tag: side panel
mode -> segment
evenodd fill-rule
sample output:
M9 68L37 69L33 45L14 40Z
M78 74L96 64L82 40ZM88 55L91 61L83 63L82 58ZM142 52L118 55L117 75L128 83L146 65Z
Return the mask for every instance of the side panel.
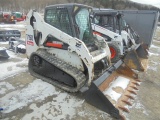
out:
M26 32L26 36L25 40L26 44L26 53L28 58L29 58L31 54L37 50L39 48L35 42L33 30L33 27L30 25L29 25L25 28L27 29Z
M138 11L140 10L132 11L122 11L122 12L124 15L124 17L127 23L138 33L140 37L140 41L144 41L143 42L150 46L152 42L156 29L158 23L158 19L159 15L158 11L152 11L142 10Z

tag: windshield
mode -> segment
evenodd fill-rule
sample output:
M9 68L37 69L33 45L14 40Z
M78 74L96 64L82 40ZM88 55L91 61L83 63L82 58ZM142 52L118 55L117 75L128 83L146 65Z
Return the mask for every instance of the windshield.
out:
M100 26L104 27L111 31L113 31L114 26L113 28L114 20L114 18L110 15L96 15L94 19L95 24L99 25Z
M81 11L80 9L76 15L75 14L75 19L77 26L79 30L79 34L78 35L79 39L83 41L87 44L87 43L91 43L92 35L91 27L89 19L89 13L88 9L81 9Z
M68 10L65 8L61 9L50 9L46 11L45 18L45 22L57 28L70 35L73 36L72 33L72 31L70 23Z

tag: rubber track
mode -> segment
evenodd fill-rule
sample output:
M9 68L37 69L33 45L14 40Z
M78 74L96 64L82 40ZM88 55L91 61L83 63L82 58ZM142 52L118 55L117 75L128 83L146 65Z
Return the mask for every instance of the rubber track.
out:
M41 49L37 51L33 53L32 53L31 57L34 53L34 55L38 55L39 56L48 62L65 72L74 78L77 83L77 87L70 87L64 84L64 86L61 82L61 84L54 80L52 80L43 76L40 75L34 72L31 68L33 66L29 65L27 65L29 66L29 70L32 75L43 80L44 81L49 83L55 86L68 92L77 92L86 82L86 78L83 72L74 67L58 58L47 52L46 50ZM30 64L31 61L29 59L29 64Z

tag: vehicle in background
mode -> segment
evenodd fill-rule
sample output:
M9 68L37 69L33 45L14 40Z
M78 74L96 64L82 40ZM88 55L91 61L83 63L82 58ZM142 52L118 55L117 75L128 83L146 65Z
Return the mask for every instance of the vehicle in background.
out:
M22 14L24 13L18 12L12 12L12 16L14 16L14 17L17 22L26 20L26 15Z
M91 15L93 33L101 36L104 37L110 48L111 54L111 59L113 63L114 63L120 59L121 59L131 68L139 71L143 71L147 69L148 54L147 49L149 49L148 45L144 44L146 40L144 39L140 41L140 38L145 35L144 34L140 34L140 36L137 34L124 18L124 14L122 12L124 11L120 11L109 9L96 9L96 7ZM150 34L153 34L155 30L155 26L157 22L153 22L155 21L157 17L154 17L157 13L157 12L146 11L145 13L141 14L140 15L141 11L137 11L140 13L134 13L138 16L145 16L149 18L151 18L153 17L153 20L147 21L148 24L144 26L150 26L154 29L150 30ZM142 26L138 28L147 28L140 24L137 23L136 25ZM150 42L152 41L152 38L151 38L147 40ZM132 24L132 26L136 26L134 25ZM126 12L130 13L129 11ZM150 13L151 15L148 14Z
M15 37L10 37L9 40L9 50L11 50L15 52L16 53L21 53L25 54L26 52L25 41L19 38Z
M0 41L8 41L10 37L15 37L20 38L21 36L21 32L18 30L0 30Z
M10 12L1 12L0 10L0 23L11 24L15 24L16 22L15 17L13 15L12 16Z

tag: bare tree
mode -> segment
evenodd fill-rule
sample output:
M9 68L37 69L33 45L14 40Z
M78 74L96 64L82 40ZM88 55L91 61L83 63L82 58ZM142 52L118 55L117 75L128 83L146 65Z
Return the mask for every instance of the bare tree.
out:
M126 0L0 0L0 11L18 11L27 13L30 9L35 9L40 12L42 12L44 10L45 6L53 4L72 3L79 3L89 5L91 6L100 8L101 7L105 8L122 9L142 9L159 10L160 12L160 9L156 8L152 6L147 6L131 2L132 1Z

